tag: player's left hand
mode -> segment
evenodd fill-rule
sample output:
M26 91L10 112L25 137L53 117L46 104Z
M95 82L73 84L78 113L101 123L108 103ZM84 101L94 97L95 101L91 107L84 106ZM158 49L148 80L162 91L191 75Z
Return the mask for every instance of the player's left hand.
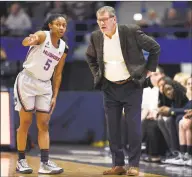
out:
M56 98L52 98L51 103L51 109L50 114L52 114L54 109L56 105Z

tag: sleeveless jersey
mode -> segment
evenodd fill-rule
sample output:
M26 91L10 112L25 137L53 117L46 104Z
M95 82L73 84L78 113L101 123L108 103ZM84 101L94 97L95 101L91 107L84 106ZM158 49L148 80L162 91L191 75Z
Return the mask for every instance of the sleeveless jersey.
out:
M30 47L27 54L25 62L23 63L23 67L28 71L32 73L36 78L45 81L50 80L53 74L55 66L57 65L60 59L63 55L65 50L67 47L66 43L61 39L60 40L59 48L55 48L52 44L50 32L48 31L44 31L46 34L46 38L44 42L42 44L38 45L30 46Z

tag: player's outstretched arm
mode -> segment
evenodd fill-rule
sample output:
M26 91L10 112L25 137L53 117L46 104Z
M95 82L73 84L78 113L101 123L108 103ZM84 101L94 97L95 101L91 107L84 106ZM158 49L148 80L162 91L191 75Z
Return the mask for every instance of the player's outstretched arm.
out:
M45 32L41 31L37 31L36 33L32 34L31 34L22 41L22 45L24 46L39 45L45 41L46 37L46 36Z

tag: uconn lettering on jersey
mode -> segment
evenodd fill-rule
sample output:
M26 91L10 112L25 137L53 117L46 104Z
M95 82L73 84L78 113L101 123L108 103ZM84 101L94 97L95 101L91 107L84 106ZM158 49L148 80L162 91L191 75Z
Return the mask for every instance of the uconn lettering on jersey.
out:
M44 49L43 53L53 59L57 61L61 60L60 59L60 58L48 51Z

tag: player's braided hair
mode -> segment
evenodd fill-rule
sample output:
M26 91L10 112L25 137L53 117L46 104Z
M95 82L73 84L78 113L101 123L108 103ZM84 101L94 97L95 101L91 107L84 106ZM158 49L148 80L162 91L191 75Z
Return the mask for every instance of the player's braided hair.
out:
M65 15L63 14L51 14L46 20L41 30L47 31L51 30L49 29L49 25L47 24L51 23L56 19L60 17L63 17L67 22L67 19Z

